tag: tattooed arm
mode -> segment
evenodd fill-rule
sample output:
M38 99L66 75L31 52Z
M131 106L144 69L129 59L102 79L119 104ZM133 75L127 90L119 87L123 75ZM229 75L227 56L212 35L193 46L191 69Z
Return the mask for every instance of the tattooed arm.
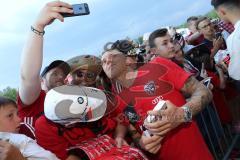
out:
M145 126L154 134L161 136L163 136L176 127L185 122L184 117L184 112L183 108L179 107L178 107L169 101L166 101L167 108L166 110L158 111L149 111L148 114L162 116L162 120L154 122L155 123L146 123ZM182 106L187 106L189 107L191 111L193 116L200 112L212 99L212 95L209 89L206 88L203 84L198 81L193 77L189 77L185 83L181 91L185 96L190 97L187 103Z
M192 76L186 81L186 82L181 90L183 94L190 97L188 101L184 106L189 106L192 112L193 116L199 113L203 108L207 106L207 105L212 99L212 95L210 90Z

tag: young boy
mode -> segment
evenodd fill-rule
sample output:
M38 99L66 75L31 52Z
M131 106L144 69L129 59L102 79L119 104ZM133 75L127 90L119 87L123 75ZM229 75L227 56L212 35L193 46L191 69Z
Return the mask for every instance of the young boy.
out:
M17 106L15 102L12 100L4 97L0 97L0 150L1 156L0 154L0 159L9 159L26 160L24 159L33 160L58 160L58 159L55 155L39 146L34 140L22 134L19 134L18 132L20 128L20 119L18 116Z

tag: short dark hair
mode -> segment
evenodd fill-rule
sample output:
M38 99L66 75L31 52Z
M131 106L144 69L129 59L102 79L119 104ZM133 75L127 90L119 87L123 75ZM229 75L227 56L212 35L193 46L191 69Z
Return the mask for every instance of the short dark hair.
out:
M199 31L199 26L198 28L199 23L205 20L209 20L209 18L204 16L203 17L199 17L196 23L196 27Z
M16 107L17 109L17 105L15 101L9 98L2 96L0 96L0 108L1 108L7 105L12 105Z
M160 28L162 29L158 29L152 32L149 37L149 44L150 48L154 48L156 46L154 42L154 41L156 38L166 36L168 31L166 28Z
M194 16L192 16L187 19L187 23L191 22L189 21L194 21L198 20L198 17Z
M234 7L239 7L240 1L238 0L211 0L211 5L216 9L221 5L229 6Z

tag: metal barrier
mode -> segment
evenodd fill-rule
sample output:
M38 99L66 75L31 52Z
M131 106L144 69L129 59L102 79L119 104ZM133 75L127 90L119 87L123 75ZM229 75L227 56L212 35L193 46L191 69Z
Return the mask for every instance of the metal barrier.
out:
M235 134L235 136L231 131L231 126L229 125L222 125L215 106L213 102L210 105L206 107L203 111L196 116L197 123L202 134L205 140L205 141L214 157L217 160L228 160L231 153L231 152L239 139L239 134Z

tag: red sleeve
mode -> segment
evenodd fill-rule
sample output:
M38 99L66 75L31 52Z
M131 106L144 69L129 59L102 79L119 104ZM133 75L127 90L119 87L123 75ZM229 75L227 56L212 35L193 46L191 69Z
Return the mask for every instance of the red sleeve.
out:
M19 95L17 97L17 101L19 117L23 120L21 121L26 121L23 119L27 117L31 117L34 119L30 121L33 121L31 125L33 125L34 127L36 119L43 113L44 109L44 100L46 95L45 91L41 90L39 97L30 105L25 105L22 101ZM29 124L31 123L25 122Z
M56 156L60 158L61 159L66 159L68 155L67 150L71 147L75 146L81 143L82 143L82 141L97 137L97 133L101 134L103 132L107 134L108 133L111 135L112 132L115 127L115 123L106 117L98 121L99 123L96 122L84 124L80 123L68 128L65 127L48 120L46 118L43 114L36 122L35 131L37 142L40 145L44 148L56 154ZM103 121L102 123L100 122Z
M129 124L128 118L126 116L125 118L124 111L125 107L126 109L127 104L125 102L119 95L115 85L112 86L112 91L111 93L114 97L114 102L113 109L114 107L114 112L111 113L111 117L119 123L123 125L128 126ZM109 103L108 106L109 108ZM119 92L121 92L120 90Z
M51 125L44 116L41 116L36 122L35 128L35 132L37 143L44 148L54 153L58 158L62 159L66 159L67 157L67 152L66 150L69 146L69 144L67 140L62 136L58 135L58 130L57 126Z
M172 61L165 58L157 57L150 63L158 63L165 66L168 69L166 74L165 74L163 78L166 80L167 80L172 83L177 90L181 90L183 87L186 81L191 75L188 73L183 69L173 62Z

